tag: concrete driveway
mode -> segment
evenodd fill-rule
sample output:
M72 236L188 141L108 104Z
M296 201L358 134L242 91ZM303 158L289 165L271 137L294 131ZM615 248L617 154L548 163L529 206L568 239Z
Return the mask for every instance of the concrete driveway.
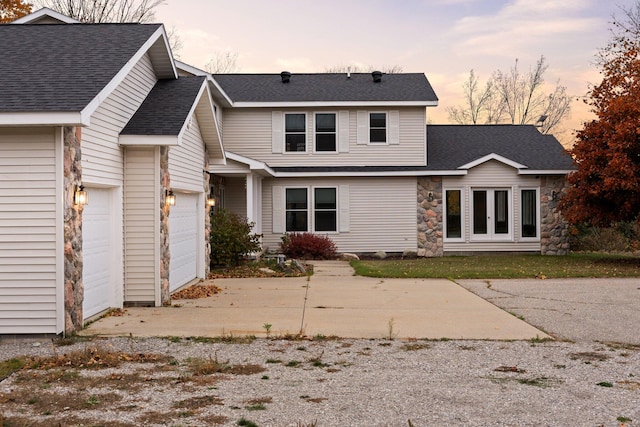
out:
M335 261L314 262L314 275L309 278L278 278L216 279L214 283L224 291L212 297L195 300L174 300L172 307L142 308L127 308L124 316L103 318L89 325L82 333L109 336L176 336L266 335L265 325L269 323L271 336L300 333L311 337L319 335L353 338L400 338L525 340L538 337L545 338L546 334L451 281L442 279L379 279L353 276L353 271L347 262Z

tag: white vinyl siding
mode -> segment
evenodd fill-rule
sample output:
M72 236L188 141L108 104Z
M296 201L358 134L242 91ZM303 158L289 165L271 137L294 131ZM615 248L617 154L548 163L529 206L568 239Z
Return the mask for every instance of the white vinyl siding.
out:
M126 77L92 115L90 126L82 129L82 159L83 181L94 183L112 185L118 185L122 183L123 175L123 150L118 143L119 134L142 103L157 81L149 56L145 54Z
M225 150L267 163L270 167L299 166L327 166L327 153L315 153L313 149L306 152L284 153L284 141L283 128L274 129L272 122L283 123L282 114L288 112L305 112L307 116L307 147L313 147L313 118L315 113L328 112L336 112L336 109L310 109L302 111L298 109L276 111L256 108L225 109L224 120L224 142ZM408 107L391 110L398 112L398 144L357 144L357 123L358 109L342 110L338 111L338 133L341 139L347 136L348 142L338 141L339 153L331 156L331 166L364 165L370 166L397 165L417 166L425 164L426 138L426 113L423 107ZM348 134L342 127L343 121L348 121ZM389 110L380 109L369 112L389 112ZM389 129L390 135L394 134L395 130ZM283 135L276 139L276 134Z
M169 150L169 168L171 188L197 192L204 192L204 182L203 173L205 161L204 160L204 143L202 139L198 123L194 114L191 123L185 133L180 146L172 146Z
M317 233L323 235L328 234L342 252L373 252L381 250L389 252L402 252L406 249L414 250L417 246L416 203L417 186L415 177L406 178L355 178L333 179L265 179L263 183L263 245L275 249L279 246L284 228L284 188L306 187L311 188L338 188L338 226L340 231L336 233ZM281 200L281 208L274 207L273 201ZM274 212L282 219L274 223ZM377 202L383 196L385 203ZM277 223L281 228L275 227Z
M159 240L160 220L160 191L159 148L149 148L127 147L125 155L125 172L126 184L124 188L125 210L124 224L125 234L125 302L143 302L159 304L159 295L157 291L159 283L160 244Z
M57 139L54 128L39 128L41 129L0 130L0 334L49 333L58 333L62 331L63 308L62 295L62 248L62 218L56 208L57 202L62 199L60 178L62 166L57 159L61 159L61 137Z
M541 248L539 239L522 239L520 229L521 220L520 207L520 189L525 188L529 189L540 187L540 179L530 175L518 175L517 170L498 161L492 160L470 169L467 175L459 177L443 177L443 190L460 189L463 209L462 218L463 237L454 241L444 239L443 249L445 253L493 251L527 251L538 252ZM508 189L511 206L509 211L510 219L509 241L489 240L474 241L472 234L473 226L472 219L473 199L473 189L502 190Z
M243 217L247 217L247 209L245 183L245 178L232 177L230 178L225 178L225 198L224 202L226 210L230 212L235 213Z

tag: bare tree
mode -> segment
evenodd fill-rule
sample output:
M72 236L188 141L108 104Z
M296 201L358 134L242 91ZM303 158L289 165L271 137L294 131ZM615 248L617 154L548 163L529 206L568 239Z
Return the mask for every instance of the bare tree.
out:
M485 123L493 123L499 115L503 107L501 102L494 102L496 95L496 89L493 81L489 80L481 90L479 84L479 77L475 75L474 70L470 70L469 78L463 85L466 107L447 107L450 120L460 124L468 124L466 123L478 124L481 119L481 115L485 115Z
M370 73L374 71L380 71L387 74L397 74L403 72L403 67L399 65L384 65L381 67L367 66L365 67L357 65L335 65L337 66L325 67L324 73L344 73L348 72L355 73Z
M239 68L237 62L238 56L238 52L226 51L217 51L205 66L206 71L213 74L226 74L233 73L239 71Z
M90 23L123 22L129 22L148 23L153 21L154 17L154 9L165 2L165 0L36 0L35 4L41 7L47 7L60 13L83 22Z
M463 84L465 96L465 104L457 107L450 107L448 111L450 120L460 124L485 123L538 124L542 133L549 133L558 128L559 124L569 115L571 99L566 92L566 88L558 81L552 92L547 94L544 90L544 74L548 68L545 57L541 56L534 67L527 73L522 73L518 68L519 63L517 59L507 73L497 69L487 83L483 90L479 90L479 82L472 70L468 81Z

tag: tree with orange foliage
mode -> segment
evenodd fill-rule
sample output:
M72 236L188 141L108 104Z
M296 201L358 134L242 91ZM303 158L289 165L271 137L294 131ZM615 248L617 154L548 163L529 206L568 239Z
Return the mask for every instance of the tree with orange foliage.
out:
M598 60L603 78L602 82L591 89L587 102L597 117L589 122L577 134L577 141L571 151L578 169L568 176L569 187L560 204L564 218L574 224L608 226L617 221L640 221L640 24L640 1L636 1L635 8L625 10L626 21L614 20L613 37L609 44L600 51Z
M0 24L8 23L31 13L32 5L28 3L25 3L21 0L0 0Z

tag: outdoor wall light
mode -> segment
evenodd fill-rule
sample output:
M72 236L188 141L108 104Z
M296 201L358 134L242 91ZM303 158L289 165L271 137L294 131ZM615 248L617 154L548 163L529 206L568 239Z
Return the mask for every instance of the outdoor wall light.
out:
M427 198L428 201L431 202L434 200L434 196L433 192L429 192Z
M216 205L216 200L215 196L211 195L210 194L207 198L206 202L209 207L215 207Z
M554 189L551 194L551 197L553 201L557 201L558 197L558 194Z
M174 206L176 203L176 197L172 190L167 190L166 192L165 201L165 205L170 206Z
M88 204L89 202L88 194L83 185L80 185L80 186L76 188L74 195L74 204L78 206L83 206Z

